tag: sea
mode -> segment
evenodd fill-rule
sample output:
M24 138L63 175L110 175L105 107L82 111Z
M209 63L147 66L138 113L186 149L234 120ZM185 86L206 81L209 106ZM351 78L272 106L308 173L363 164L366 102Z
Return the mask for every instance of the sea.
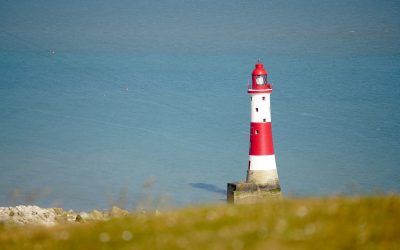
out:
M278 172L283 195L287 197L315 197L341 195L364 195L400 193L400 3L396 1L355 0L267 1L185 1L181 0L163 1L78 1L22 0L0 2L0 207L27 204L78 210L105 209L115 205L130 209L192 206L225 202L227 182L245 180L248 162L250 106L247 88L254 65L259 60L264 64L273 87L271 101L273 136Z

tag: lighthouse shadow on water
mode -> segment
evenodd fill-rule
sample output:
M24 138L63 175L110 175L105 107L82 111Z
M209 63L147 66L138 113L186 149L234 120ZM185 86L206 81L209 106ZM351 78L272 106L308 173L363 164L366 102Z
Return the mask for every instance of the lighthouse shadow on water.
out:
M225 194L227 190L219 188L216 186L211 184L203 183L190 183L189 185L194 188L196 188L208 191L214 193L221 194Z
M227 184L227 198L228 202L237 203L251 203L273 198L273 199L281 197L281 192L277 170L273 145L271 119L270 96L272 92L272 86L268 81L268 74L261 63L258 61L252 73L252 85L249 86L248 93L250 95L251 109L250 138L249 158L246 182L233 182Z

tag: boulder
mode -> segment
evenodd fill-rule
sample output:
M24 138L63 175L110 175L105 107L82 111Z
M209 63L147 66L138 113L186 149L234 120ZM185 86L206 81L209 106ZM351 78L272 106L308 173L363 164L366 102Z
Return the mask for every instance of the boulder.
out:
M123 217L129 215L129 212L126 210L120 208L116 206L113 206L109 213L110 215L110 217Z
M103 213L97 210L93 210L93 211L89 213L90 218L93 220L102 220L106 218Z
M75 219L75 221L81 223L85 221L80 214L78 214Z

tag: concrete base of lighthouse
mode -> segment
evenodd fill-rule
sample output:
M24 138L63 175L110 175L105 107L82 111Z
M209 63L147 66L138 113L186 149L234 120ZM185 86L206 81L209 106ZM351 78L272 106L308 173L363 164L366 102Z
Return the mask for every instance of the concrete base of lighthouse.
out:
M271 190L272 189L276 189L280 188L279 180L277 171L276 169L273 169L269 170L248 170L247 173L247 177L246 182L253 183L264 186L269 186Z
M227 200L229 203L240 204L247 204L251 203L264 202L268 200L280 199L282 197L281 190L279 184L277 185L262 184L258 184L251 182L233 182L227 184Z

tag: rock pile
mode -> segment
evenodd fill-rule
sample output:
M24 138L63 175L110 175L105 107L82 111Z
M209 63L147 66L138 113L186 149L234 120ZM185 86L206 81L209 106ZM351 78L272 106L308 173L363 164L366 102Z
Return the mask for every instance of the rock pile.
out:
M39 224L51 226L51 225L55 225L56 219L56 213L54 209L47 209L41 208L37 206L18 206L14 207L0 207L0 221L13 224Z
M117 217L121 217L129 215L129 211L114 206L111 210L102 212L97 210L94 210L88 213L86 212L74 212L73 210L65 211L61 208L41 208L37 206L28 205L28 206L21 205L14 207L0 207L0 223L11 224L36 224L50 226L66 223L78 223L87 221L106 220Z

